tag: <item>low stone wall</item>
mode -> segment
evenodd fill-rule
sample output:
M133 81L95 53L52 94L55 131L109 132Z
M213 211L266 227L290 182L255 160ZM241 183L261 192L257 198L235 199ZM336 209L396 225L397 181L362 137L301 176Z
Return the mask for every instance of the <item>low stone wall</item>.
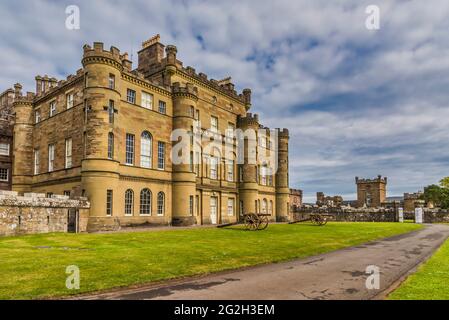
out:
M426 223L449 223L449 211L447 210L425 210L424 213L423 218L423 222Z
M324 207L317 208L314 207L310 208L302 208L294 213L294 217L295 221L300 221L309 219L310 214L322 213L323 214L328 214L332 216L329 220L344 222L344 221L353 222L394 222L398 221L397 214L394 209L390 208L330 208Z
M76 231L81 232L87 231L87 225L89 217L89 211L90 205L86 198L74 199L69 199L68 197L55 195L51 198L47 198L42 194L26 194L20 197L16 192L6 191L0 191L0 236L8 236L24 234L46 233L51 232L67 232L69 223L69 210L77 210L78 216L76 220L77 226Z

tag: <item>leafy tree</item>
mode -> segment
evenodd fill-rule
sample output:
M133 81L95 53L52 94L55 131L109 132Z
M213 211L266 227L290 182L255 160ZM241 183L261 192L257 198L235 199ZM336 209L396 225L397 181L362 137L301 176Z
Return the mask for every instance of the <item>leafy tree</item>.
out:
M423 199L427 202L433 202L435 206L441 207L441 208L445 209L449 208L449 177L445 177L440 181L440 185L430 185L424 188L424 192Z
M443 188L449 189L449 177L446 177L441 180L440 181L440 186Z

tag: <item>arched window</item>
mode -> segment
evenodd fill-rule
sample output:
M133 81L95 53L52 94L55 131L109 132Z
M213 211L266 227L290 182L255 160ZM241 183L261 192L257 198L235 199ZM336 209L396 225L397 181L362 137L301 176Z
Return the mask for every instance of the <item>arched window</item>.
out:
M147 131L144 131L141 136L141 167L147 168L151 168L152 166L152 138L151 134Z
M269 212L268 212L271 216L273 213L273 202L274 201L270 200L269 205Z
M113 159L114 153L114 134L111 132L109 132L108 135L108 157L109 159Z
M258 210L257 213L261 213L261 206L260 199L258 199L257 202L257 206Z
M265 214L267 213L267 207L268 207L267 203L267 199L263 199L262 204L262 213Z
M161 216L162 215L164 215L165 211L165 194L163 192L159 192L157 198L157 214Z
M125 191L125 215L133 215L134 199L134 195L133 190L129 189Z
M142 190L140 194L140 214L143 215L151 215L151 191L148 189L146 188Z

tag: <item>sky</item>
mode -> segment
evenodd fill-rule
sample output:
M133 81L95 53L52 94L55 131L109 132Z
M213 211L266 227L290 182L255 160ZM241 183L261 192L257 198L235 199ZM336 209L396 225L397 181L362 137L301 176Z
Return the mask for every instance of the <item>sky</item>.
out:
M263 126L290 128L290 187L303 189L305 202L315 202L315 192L322 191L329 195L340 194L347 200L356 198L355 176L369 178L379 175L388 176L388 196L417 191L449 174L449 17L449 1L445 0L332 0L220 1L114 0L79 1L33 0L2 0L0 4L0 92L20 82L26 91L35 91L34 76L47 74L61 80L81 67L82 45L96 41L104 42L106 47L113 45L132 54L135 68L141 42L159 33L163 44L176 44L180 61L217 80L231 75L238 91L248 87L253 90L252 113L259 113ZM70 30L65 27L68 5L77 5L80 10L80 30ZM380 29L368 30L365 24L369 14L365 12L367 5L377 5L380 10Z

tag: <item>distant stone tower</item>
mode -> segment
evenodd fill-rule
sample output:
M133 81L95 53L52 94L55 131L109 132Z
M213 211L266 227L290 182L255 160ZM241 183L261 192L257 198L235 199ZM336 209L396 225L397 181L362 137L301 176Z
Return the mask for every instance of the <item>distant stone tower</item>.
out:
M380 174L377 178L373 179L360 179L356 176L355 180L357 187L357 206L362 207L366 205L368 207L380 207L386 199L386 193L387 177L382 178Z

